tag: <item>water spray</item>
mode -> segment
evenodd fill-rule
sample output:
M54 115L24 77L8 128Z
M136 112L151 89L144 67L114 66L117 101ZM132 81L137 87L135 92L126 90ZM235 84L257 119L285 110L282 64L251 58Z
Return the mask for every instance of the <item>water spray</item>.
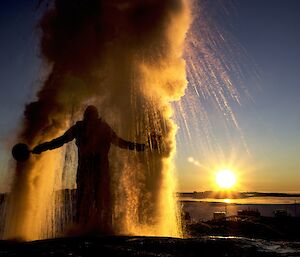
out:
M25 106L22 128L18 140L28 145L15 148L15 157L19 160L28 158L31 148L38 144L59 136L79 118L86 104L94 104L105 119L119 135L133 141L147 142L152 133L162 136L161 144L153 141L153 147L160 151L148 151L143 157L113 149L110 154L111 172L114 181L110 187L115 197L114 208L114 233L165 236L181 236L181 230L178 210L175 197L174 167L173 162L176 146L175 138L176 126L172 119L173 111L170 103L179 99L184 93L186 86L185 62L182 57L185 35L190 23L190 11L188 2L184 0L150 1L93 0L89 1L57 0L46 11L40 22L41 36L41 54L45 61L51 68L34 101ZM62 221L58 220L56 211L62 200L55 196L63 183L61 173L63 167L72 167L69 162L67 148L46 153L41 156L32 156L26 161L17 163L11 194L6 217L5 238L20 238L24 240L41 239L61 235L58 231Z

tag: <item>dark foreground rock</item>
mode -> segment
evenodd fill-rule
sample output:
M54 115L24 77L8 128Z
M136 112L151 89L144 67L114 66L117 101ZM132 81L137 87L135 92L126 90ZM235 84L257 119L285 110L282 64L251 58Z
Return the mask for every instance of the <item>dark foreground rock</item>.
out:
M259 257L296 256L300 256L300 242L270 242L263 240L254 240L243 238L208 237L198 238L181 239L175 238L144 237L110 236L112 237L87 237L61 238L22 243L4 241L0 241L0 257L17 257L21 256L40 257L51 257L55 256L66 257L85 257L96 256L123 257L127 256L144 257L195 257L203 256L214 257Z

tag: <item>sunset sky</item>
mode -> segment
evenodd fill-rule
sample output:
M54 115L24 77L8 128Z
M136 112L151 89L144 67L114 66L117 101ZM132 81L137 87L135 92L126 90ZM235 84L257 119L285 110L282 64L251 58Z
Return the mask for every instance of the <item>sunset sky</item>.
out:
M241 105L231 104L241 130L237 131L232 130L230 136L223 129L223 121L219 119L220 112L207 106L207 111L213 126L214 139L225 155L207 157L198 146L205 140L193 130L193 124L189 124L193 137L192 144L178 140L176 163L178 178L179 191L198 191L215 189L214 180L214 175L218 167L231 169L236 172L237 180L236 190L249 191L300 191L300 78L300 0L234 0L230 13L224 16L219 24L220 29L228 31L237 43L243 47L248 57L244 59L244 66L249 66L249 76L245 76L243 83L250 93L252 99L242 96ZM0 27L0 71L1 85L0 104L0 191L6 190L4 183L9 163L11 147L14 143L12 133L16 133L22 114L24 103L31 101L40 84L40 80L44 71L39 55L38 43L39 39L36 26L40 12L36 10L37 0L23 1L12 0L1 4ZM183 131L179 129L178 139ZM253 66L259 75L254 74L254 70Z

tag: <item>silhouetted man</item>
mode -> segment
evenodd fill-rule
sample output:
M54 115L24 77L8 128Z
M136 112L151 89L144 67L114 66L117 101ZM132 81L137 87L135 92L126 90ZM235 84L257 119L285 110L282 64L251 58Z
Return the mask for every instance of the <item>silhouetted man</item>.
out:
M77 210L76 219L80 224L84 224L88 223L90 219L98 221L103 232L111 232L111 218L112 212L111 208L110 183L109 165L108 154L110 149L111 143L121 148L139 151L143 151L146 145L142 144L134 143L125 140L117 136L110 126L102 119L98 117L98 112L95 106L90 105L85 110L83 120L79 121L61 136L49 142L46 142L36 146L32 152L38 154L44 151L54 149L60 147L66 143L76 139L76 144L78 148L78 165L76 181L77 183Z

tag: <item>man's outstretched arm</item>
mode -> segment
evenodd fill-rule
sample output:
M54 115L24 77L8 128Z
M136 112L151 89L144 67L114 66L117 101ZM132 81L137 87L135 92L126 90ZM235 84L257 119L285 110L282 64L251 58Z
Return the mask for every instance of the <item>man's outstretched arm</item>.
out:
M117 140L117 144L120 148L139 151L144 151L145 149L145 144L136 143L124 140L124 139L118 137Z
M36 154L40 154L41 152L58 148L71 141L75 138L75 135L74 130L75 130L74 126L73 126L63 134L63 135L48 142L42 143L34 147L34 148L32 151L32 153Z
M117 146L123 149L135 150L136 151L144 151L145 149L145 144L136 143L128 141L125 140L119 137L115 134L114 133L112 143Z

